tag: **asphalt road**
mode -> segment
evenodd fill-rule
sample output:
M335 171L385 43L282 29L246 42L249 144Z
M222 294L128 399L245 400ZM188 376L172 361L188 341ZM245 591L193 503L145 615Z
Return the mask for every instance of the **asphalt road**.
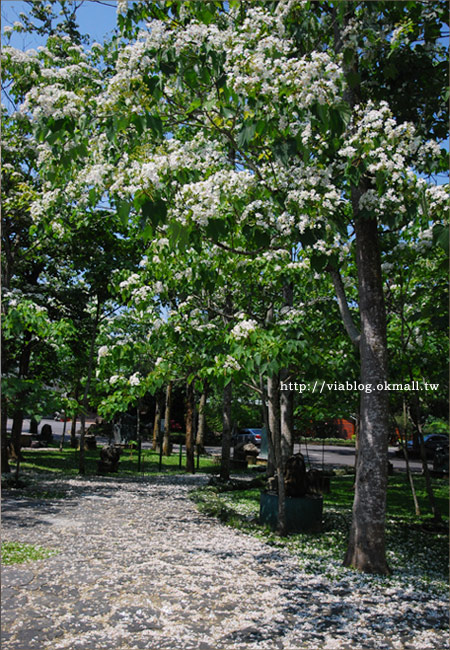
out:
M303 442L301 445L296 444L294 448L295 453L300 452L315 466L319 468L323 465L327 465L337 467L350 467L354 466L355 460L355 451L353 447L348 447L324 445L310 444L306 446ZM39 431L43 424L51 424L55 441L59 442L61 438L63 430L63 422L56 421L51 419L43 419L39 425ZM397 448L393 446L389 448L389 460L393 465L396 470L406 470L405 459L396 456ZM410 460L410 467L412 472L421 472L423 467L420 460ZM207 447L206 451L211 454L220 454L220 447ZM68 422L66 426L66 441L69 439L71 422ZM25 419L23 429L24 434L29 431L29 421ZM97 438L99 444L107 444L108 438ZM143 448L149 448L151 444L150 442L143 442ZM86 424L87 427L95 421L87 419ZM8 419L8 430L11 427L12 421ZM432 460L427 462L432 469Z

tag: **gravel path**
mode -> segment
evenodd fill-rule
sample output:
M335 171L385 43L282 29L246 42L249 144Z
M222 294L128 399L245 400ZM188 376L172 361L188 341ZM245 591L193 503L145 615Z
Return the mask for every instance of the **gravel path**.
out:
M5 497L3 509L3 540L29 542L61 551L49 559L2 568L2 650L163 650L254 650L402 648L447 648L446 601L426 603L412 593L384 594L380 600L369 590L355 590L349 581L330 581L326 576L302 574L294 557L199 514L187 495L188 490L207 481L205 476L156 477L136 482L102 478L66 480L62 487L70 492L68 498L50 501ZM387 597L392 607L385 607Z

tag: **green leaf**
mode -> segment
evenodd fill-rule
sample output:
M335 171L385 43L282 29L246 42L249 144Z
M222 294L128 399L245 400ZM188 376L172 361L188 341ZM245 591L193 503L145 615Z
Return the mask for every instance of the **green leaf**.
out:
M123 225L127 224L130 211L131 207L130 203L119 198L116 202L117 212L120 219Z
M240 132L237 137L237 143L240 148L245 148L249 143L252 139L256 131L256 124L252 122L246 121L245 120L243 129Z
M147 128L151 130L156 136L163 137L163 126L161 118L158 116L151 115L147 113L145 117L146 123Z
M168 232L169 238L175 242L178 242L179 245L184 248L188 246L189 240L189 233L188 229L176 221L172 221L169 226Z
M207 235L214 241L219 241L226 235L227 231L227 225L224 219L210 219L207 225L206 230Z
M449 254L449 225L436 224L433 229L433 242L438 245L444 250L447 255Z
M149 221L154 228L155 228L166 219L167 213L167 206L165 202L161 199L157 199L155 200L147 200L142 204L141 211L144 218Z

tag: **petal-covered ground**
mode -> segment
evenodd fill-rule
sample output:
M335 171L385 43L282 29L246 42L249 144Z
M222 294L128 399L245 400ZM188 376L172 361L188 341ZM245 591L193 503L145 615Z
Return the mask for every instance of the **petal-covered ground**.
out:
M394 580L380 580L349 571L331 574L325 561L323 570L306 570L295 556L200 514L187 496L190 488L206 483L206 476L153 477L133 482L106 478L51 480L52 489L66 492L66 498L51 501L5 496L3 508L3 540L31 543L60 551L58 555L26 564L2 567L2 650L160 650L216 650L379 649L448 649L448 595L430 584L429 589L404 575Z

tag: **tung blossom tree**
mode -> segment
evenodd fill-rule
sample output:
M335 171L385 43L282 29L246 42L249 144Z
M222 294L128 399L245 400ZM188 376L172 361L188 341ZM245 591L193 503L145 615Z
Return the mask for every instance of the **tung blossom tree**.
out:
M47 190L35 204L34 214L57 213L62 204L75 211L90 209L106 198L123 222L139 223L148 239L162 226L168 240L199 251L206 242L231 255L263 260L278 258L283 273L307 260L314 272L332 278L344 327L359 354L361 383L384 386L389 376L385 305L381 268L384 234L421 222L423 227L444 221L448 191L423 175L442 170L442 153L431 136L443 137L442 83L429 80L445 57L439 40L445 8L439 1L433 13L425 3L345 2L304 3L291 0L273 3L167 2L120 4L118 21L122 37L90 52L67 47L65 60L29 57L39 79L26 97L22 111L32 115L46 151L40 163ZM387 573L384 532L386 491L389 395L384 389L360 394L361 427L352 524L345 564L370 572ZM420 62L422 74L413 80L416 111L407 106L408 82L394 83L402 75L399 54L410 63ZM341 274L355 262L359 323L347 301ZM269 368L269 403L277 410L276 384L286 363L276 359ZM279 433L274 432L278 476L283 477L283 463ZM265 322L269 330L274 319L273 305L268 303ZM286 308L292 307L287 279L283 288ZM73 63L78 66L77 83L69 79ZM380 79L380 65L387 72Z

